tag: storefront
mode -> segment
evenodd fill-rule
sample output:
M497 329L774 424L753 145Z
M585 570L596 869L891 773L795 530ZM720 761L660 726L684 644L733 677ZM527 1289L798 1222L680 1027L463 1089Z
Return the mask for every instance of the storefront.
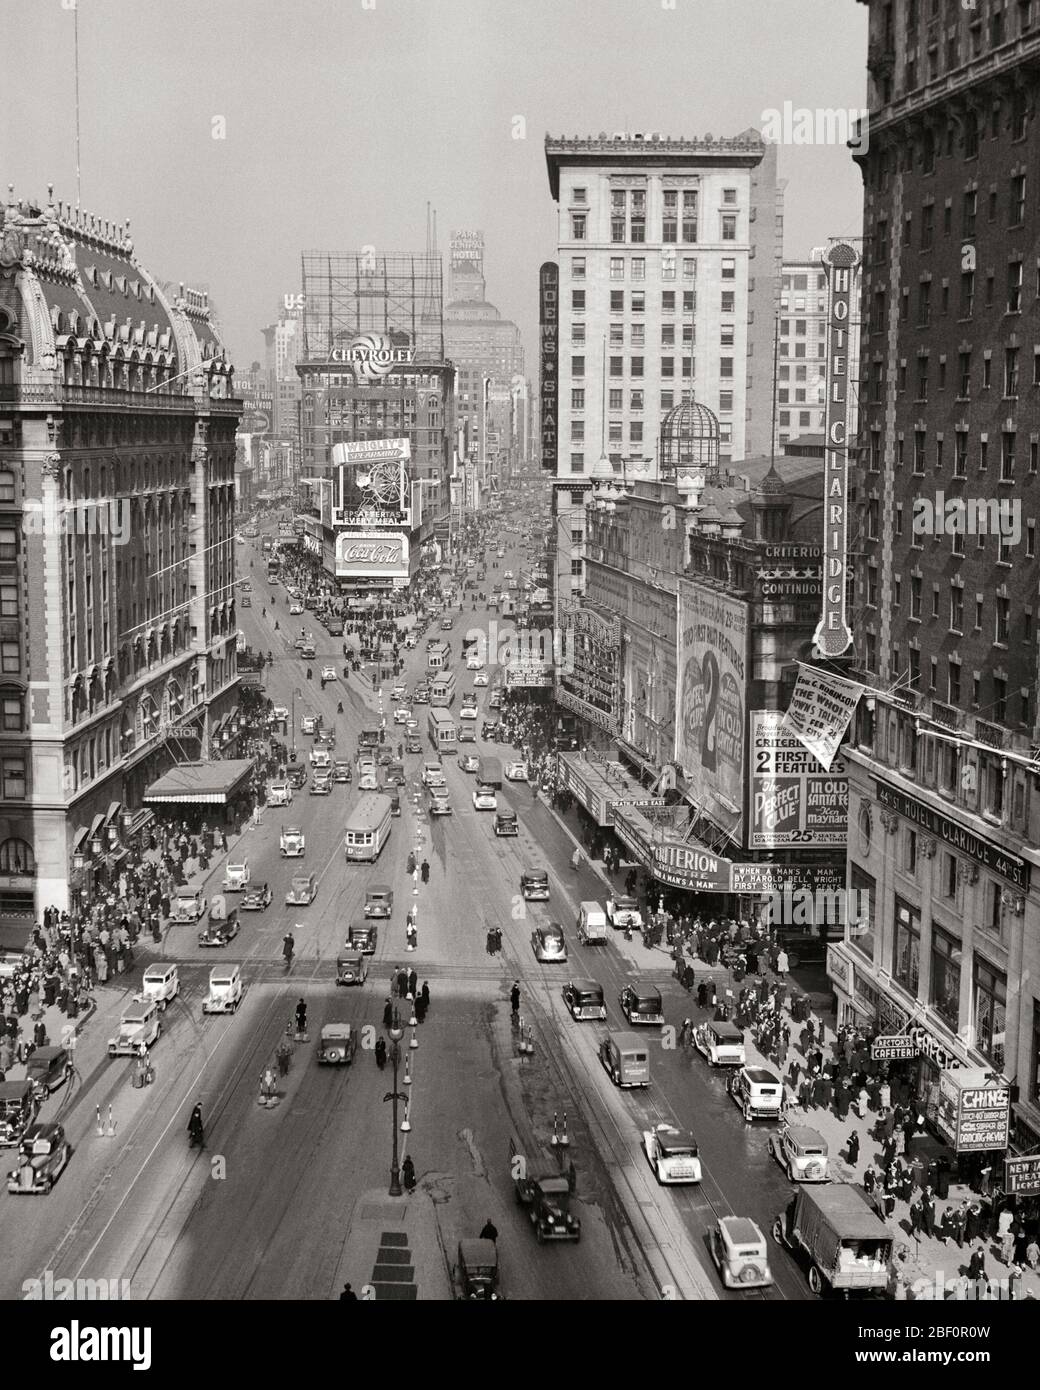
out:
M171 805L186 809L190 807L205 808L220 806L225 807L225 819L231 819L232 808L243 803L254 767L254 759L248 758L184 764L174 767L147 788L144 799L151 806L159 807Z
M558 778L560 787L570 792L598 826L605 828L613 825L615 808L665 807L664 798L648 796L644 787L629 774L619 762L576 753L565 753L558 756Z

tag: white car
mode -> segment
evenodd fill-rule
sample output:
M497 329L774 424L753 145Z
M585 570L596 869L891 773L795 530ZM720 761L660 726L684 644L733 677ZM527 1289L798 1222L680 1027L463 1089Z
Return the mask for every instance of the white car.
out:
M273 807L291 805L293 798L291 785L285 780L273 780L267 783L265 796L266 806Z
M290 715L289 708L278 705L272 707L271 715L271 719L276 722L281 721L288 722Z
M305 611L303 603L298 600L294 600L290 604L289 611L290 616L302 615Z
M296 827L288 827L282 830L280 837L280 853L282 857L303 857L305 853L305 837L303 831Z
M477 720L479 713L478 709L476 705L464 705L459 712L459 716L460 720Z
M334 667L330 665L326 665L322 667L321 674L321 679L327 681L334 681L336 678L336 672Z
M408 698L407 686L403 684L397 684L392 688L391 695L391 699L396 702L406 702Z
M452 814L452 809L447 792L438 788L431 791L429 811L431 816L444 816Z
M473 683L474 687L485 687L489 685L489 678L486 671L480 670L474 677Z
M480 671L484 669L485 663L482 657L475 653L468 656L466 663L466 669L473 671Z
M327 769L331 768L332 759L328 747L317 745L310 750L308 757L310 763L313 768Z
M494 787L479 784L472 794L472 802L476 810L497 812L497 801Z
M663 1184L698 1183L702 1181L702 1170L697 1142L692 1134L667 1124L659 1124L654 1130L642 1132L643 1148L659 1182Z
M149 1048L160 1036L159 1005L155 1000L146 999L132 1005L122 1017L116 1035L109 1040L107 1047L109 1056L138 1055L142 1045Z
M393 721L395 725L406 725L411 718L411 712L409 707L397 707L393 713Z
M521 761L510 761L505 764L504 771L504 775L507 780L514 781L524 781L528 780L528 770L525 763Z
M514 578L513 572L510 570L505 570L503 573L503 578L507 580Z
M421 778L423 785L429 788L442 788L446 785L443 765L439 761L428 760L423 763Z

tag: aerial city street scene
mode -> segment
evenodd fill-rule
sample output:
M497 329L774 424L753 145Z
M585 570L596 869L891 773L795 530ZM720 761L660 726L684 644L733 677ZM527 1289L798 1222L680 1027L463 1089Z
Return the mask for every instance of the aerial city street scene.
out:
M255 1301L623 1301L782 1305L788 1331L834 1312L849 1365L879 1328L905 1328L894 1359L987 1361L986 1306L1040 1298L1040 258L1040 0L180 0L7 0L0 18L6 115L0 163L0 1299L78 1304L48 1354L55 1361L135 1359L139 1307L204 1299L237 1319Z

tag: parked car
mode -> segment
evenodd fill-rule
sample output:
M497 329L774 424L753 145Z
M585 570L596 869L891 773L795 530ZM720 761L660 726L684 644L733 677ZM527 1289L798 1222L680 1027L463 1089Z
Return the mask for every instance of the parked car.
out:
M34 1050L26 1062L26 1079L32 1083L33 1093L41 1103L55 1090L67 1082L73 1072L72 1056L67 1048L59 1046L44 1046Z
M351 1024L346 1022L325 1023L321 1029L318 1050L318 1063L323 1064L342 1065L352 1063L356 1052L357 1037Z
M615 928L629 928L637 930L642 930L642 920L638 902L633 896L611 894L607 899L606 910L607 918L611 926Z
M514 781L528 781L528 771L526 763L515 760L506 762L504 769L504 775L507 780Z
M72 1151L62 1125L55 1123L32 1124L23 1134L19 1145L18 1166L8 1172L7 1185L9 1193L19 1195L48 1194L70 1160Z
M20 1080L7 1080L0 1082L0 1147L16 1146L27 1129L36 1119L40 1104L32 1081L27 1078Z
M260 884L252 886L248 892L241 898L240 909L244 911L262 911L269 907L273 899L273 893L268 883L264 882Z
M770 1153L787 1172L789 1179L793 1182L828 1182L828 1160L829 1152L827 1142L819 1132L806 1125L792 1124L782 1119L779 1131L770 1137L767 1144Z
M144 1000L132 1004L122 1016L117 1032L108 1042L107 1049L109 1057L124 1055L138 1055L142 1046L149 1047L157 1040L161 1033L160 1010L155 1000Z
M316 893L316 874L293 875L290 889L285 898L285 904L294 906L309 905L313 900Z
M204 916L207 906L207 901L200 889L182 887L177 890L177 895L174 901L170 920L174 923L196 923Z
M666 1123L661 1123L652 1130L642 1132L643 1148L659 1182L665 1184L698 1183L702 1180L702 1169L697 1141L690 1132L678 1129Z
M749 1218L736 1216L721 1216L716 1221L709 1240L711 1254L725 1288L747 1289L770 1286L773 1282L765 1237L756 1223Z

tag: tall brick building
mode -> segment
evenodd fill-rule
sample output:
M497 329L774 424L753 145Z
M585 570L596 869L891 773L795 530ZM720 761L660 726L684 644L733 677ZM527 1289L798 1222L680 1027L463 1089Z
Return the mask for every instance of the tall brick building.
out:
M206 295L183 288L171 299L135 257L128 231L54 204L10 203L0 210L0 924L30 924L45 904L65 905L118 850L133 828L146 786L176 759L168 741L177 730L180 756L220 745L235 702L234 436L241 403L233 398L233 371L210 319Z
M830 971L844 1014L914 1037L917 1093L934 1117L943 1073L979 1066L1014 1082L1012 1144L1025 1150L1040 1144L1040 788L1032 760L1038 736L1036 516L1040 510L1040 263L1037 259L1040 25L1036 0L981 0L969 9L956 0L870 0L869 140L860 156L865 208L858 466L853 474L859 525L853 528L855 673L876 692L862 703L850 748L849 884L872 895L870 918L832 956Z

